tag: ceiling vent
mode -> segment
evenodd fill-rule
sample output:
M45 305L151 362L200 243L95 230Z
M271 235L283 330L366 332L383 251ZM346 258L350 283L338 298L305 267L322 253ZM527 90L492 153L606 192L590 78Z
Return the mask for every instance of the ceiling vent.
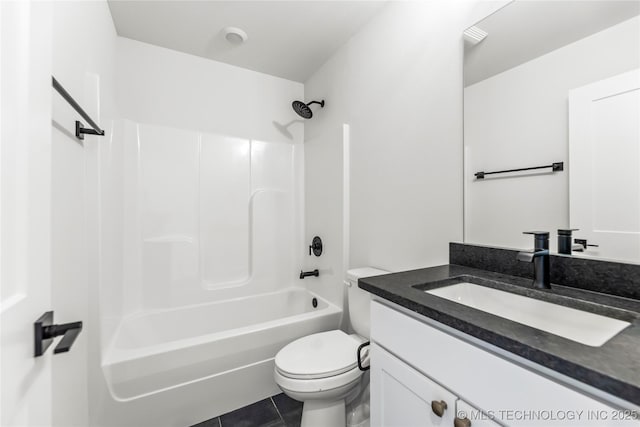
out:
M463 36L465 41L471 43L469 44L475 45L481 42L487 37L488 33L481 29L476 26L472 26L463 32Z

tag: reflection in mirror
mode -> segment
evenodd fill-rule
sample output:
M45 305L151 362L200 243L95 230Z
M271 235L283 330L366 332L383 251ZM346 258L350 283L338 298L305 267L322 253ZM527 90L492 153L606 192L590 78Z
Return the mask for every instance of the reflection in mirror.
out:
M465 243L514 248L532 248L533 242L523 231L544 230L551 232L550 250L557 251L557 229L573 229L573 254L640 263L640 16L640 1L523 1L515 0L465 32L464 106L465 218ZM479 180L474 173L550 165L562 161L565 169L553 172L551 168L491 175Z

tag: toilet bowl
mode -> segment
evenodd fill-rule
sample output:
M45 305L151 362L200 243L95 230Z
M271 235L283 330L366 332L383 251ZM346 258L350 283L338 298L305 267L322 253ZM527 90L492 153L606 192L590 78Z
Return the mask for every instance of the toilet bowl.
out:
M350 335L340 330L335 330L313 334L291 342L279 351L275 359L275 381L285 394L294 399L303 402L303 409L301 427L341 427L346 425L345 407L355 398L360 395L363 371L358 367L357 355L359 346L369 339L369 326L370 294L357 286L357 279L389 273L382 270L367 267L348 271L345 283L348 287L349 310L352 327L358 333Z

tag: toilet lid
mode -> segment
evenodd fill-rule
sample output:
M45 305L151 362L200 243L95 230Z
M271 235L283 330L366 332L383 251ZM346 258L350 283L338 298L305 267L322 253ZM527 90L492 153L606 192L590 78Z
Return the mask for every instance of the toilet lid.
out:
M294 341L279 351L275 359L275 364L277 368L284 376L303 379L324 378L341 374L355 368L357 364L357 348L361 343L355 338L339 330L331 331L313 334Z

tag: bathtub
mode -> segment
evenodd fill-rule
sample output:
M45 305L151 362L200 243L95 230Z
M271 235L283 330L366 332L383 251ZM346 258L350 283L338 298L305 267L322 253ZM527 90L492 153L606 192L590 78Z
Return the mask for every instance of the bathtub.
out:
M305 289L293 287L276 292L169 310L145 313L122 319L109 348L103 355L102 370L106 386L113 401L109 406L123 418L120 422L111 419L112 425L144 425L136 411L144 410L144 420L148 420L151 407L156 421L149 420L149 426L161 421L163 425L189 425L248 404L277 392L273 377L273 360L277 352L286 344L298 338L309 334L338 328L342 313L341 309ZM318 302L315 308L311 302L315 297ZM177 411L181 416L174 420ZM121 411L116 403L121 403Z

